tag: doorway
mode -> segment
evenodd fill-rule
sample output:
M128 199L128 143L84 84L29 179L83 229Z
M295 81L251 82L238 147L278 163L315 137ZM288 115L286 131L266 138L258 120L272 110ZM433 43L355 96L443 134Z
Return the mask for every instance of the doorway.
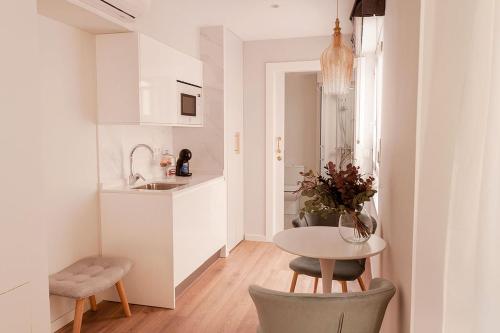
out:
M292 62L276 63L270 63L266 64L266 239L271 242L273 237L277 232L284 230L284 176L285 164L284 155L286 150L285 133L285 79L287 73L312 73L320 71L320 63L318 59L311 61Z
M320 172L321 166L321 91L321 76L319 72L285 73L285 95L284 134L283 142L287 146L283 148L284 171L284 229L293 228L293 220L298 218L300 210L303 206L304 200L298 192L300 187L299 183L303 178L302 173L312 171L316 173Z
M302 202L295 192L297 188L296 184L301 178L299 172L312 170L316 173L325 173L324 167L329 160L339 165L354 160L356 130L355 119L356 89L355 85L345 96L329 96L322 93L322 83L319 60L313 61L278 63L267 64L266 69L267 80L266 91L266 142L267 146L266 157L266 240L272 241L273 236L284 229L291 227L291 221L298 216ZM311 89L315 89L316 101L310 99ZM309 114L304 108L311 104Z

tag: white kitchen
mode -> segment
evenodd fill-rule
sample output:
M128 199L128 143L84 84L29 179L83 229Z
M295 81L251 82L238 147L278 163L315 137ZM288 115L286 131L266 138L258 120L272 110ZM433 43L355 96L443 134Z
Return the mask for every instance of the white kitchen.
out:
M201 60L180 52L142 33L105 31L95 35L97 111L97 140L99 193L99 255L125 257L134 262L134 267L124 279L129 303L174 309L176 294L180 293L217 258L227 256L232 248L243 240L242 191L241 183L243 170L242 89L242 42L233 34L222 27L201 29L200 46ZM55 298L51 304L51 315L54 320L59 315L55 309L60 305ZM102 295L103 299L119 300L115 291ZM63 316L58 322L52 329L67 323Z
M75 319L75 301L67 297L50 295L50 307L44 302L43 289L48 277L83 258L95 256L128 258L134 266L123 280L129 303L174 309L177 295L190 285L217 258L226 256L243 238L243 43L235 34L222 26L207 27L197 31L198 57L180 51L148 35L148 27L136 19L151 9L151 1L123 1L132 17L121 18L122 12L99 1L41 0L9 5L19 30L15 38L25 37L24 51L31 56L16 74L16 80L33 82L31 86L25 86L24 93L39 96L39 100L30 97L22 102L38 110L39 121L35 121L30 135L41 134L42 139L24 139L32 147L24 149L20 140L13 155L30 152L24 157L38 161L33 171L44 179L36 185L40 195L36 204L45 224L29 227L41 228L30 237L22 237L23 249L7 260L15 265L36 253L49 266L23 272L4 280L11 297L5 297L1 307L9 305L10 321L2 321L0 331L21 332L27 329L46 331L47 322L42 318L50 312L51 331L56 331ZM96 303L117 298L116 291L96 294ZM30 297L30 288L41 293L38 303ZM30 303L39 315L27 320L33 312ZM93 305L85 303L84 312Z

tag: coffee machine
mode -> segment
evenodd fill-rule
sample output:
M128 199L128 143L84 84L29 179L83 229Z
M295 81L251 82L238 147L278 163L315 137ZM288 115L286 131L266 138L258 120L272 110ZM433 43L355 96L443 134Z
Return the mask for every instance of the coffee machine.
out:
M176 169L176 176L184 177L188 177L192 175L189 171L189 160L191 159L192 155L191 151L188 149L183 149L179 152L179 156L177 160Z

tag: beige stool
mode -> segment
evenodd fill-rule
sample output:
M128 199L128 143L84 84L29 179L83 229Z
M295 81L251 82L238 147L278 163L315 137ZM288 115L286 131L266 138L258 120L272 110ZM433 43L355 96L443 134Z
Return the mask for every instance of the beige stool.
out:
M49 288L50 294L60 296L72 298L76 300L75 313L73 327L73 333L79 333L81 329L85 299L89 298L92 311L96 311L97 307L95 295L109 288L115 286L117 290L126 316L130 318L131 314L124 288L122 278L126 275L133 265L131 260L124 258L116 258L96 256L83 259L57 273L54 274L49 277Z

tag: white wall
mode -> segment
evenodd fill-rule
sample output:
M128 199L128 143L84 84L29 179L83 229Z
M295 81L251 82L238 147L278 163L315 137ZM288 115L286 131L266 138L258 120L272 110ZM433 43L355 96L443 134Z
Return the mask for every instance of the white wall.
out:
M98 186L97 169L95 48L95 36L39 15L40 62L41 74L40 90L41 94L41 109L43 131L41 164L43 171L43 195L44 217L47 222L49 273L54 273L86 256L99 254L99 219L97 190ZM72 320L73 300L51 296L51 318L54 329Z
M189 14L183 6L176 6L173 1L155 0L151 2L151 9L142 17L137 20L137 30L150 36L182 52L200 59L200 28L198 22L194 22L190 19ZM193 11L197 11L197 8L192 8Z
M266 139L265 135L266 123L266 96L265 63L277 62L317 60L331 41L331 37L324 37L298 38L293 39L271 40L244 42L244 122L246 158L244 171L245 187L245 234L265 236L265 214L266 210L265 185Z
M398 333L406 333L410 331L412 266L412 245L415 183L415 157L417 101L419 47L419 21L420 1L416 0L387 1L384 37L384 76L381 137L382 143L381 149L379 201L379 215L383 236L388 243L388 248L382 253L382 276L389 279L395 283L398 291L390 304L384 321L383 332Z
M0 297L0 331L6 332L27 329L20 332L49 332L47 261L45 222L40 213L43 194L41 190L42 163L41 128L42 117L39 107L39 70L37 60L38 48L36 0L26 0L24 1L2 1L2 8L6 13L0 23L0 39L2 43L2 50L0 54L0 107L2 118L0 125L0 148L1 154L0 173L2 177L2 186L0 192ZM16 326L5 327L12 324Z
M317 93L317 73L289 73L285 75L285 132L284 141L285 145L284 156L285 165L304 165L306 170L313 170L317 172L319 144L318 118Z

